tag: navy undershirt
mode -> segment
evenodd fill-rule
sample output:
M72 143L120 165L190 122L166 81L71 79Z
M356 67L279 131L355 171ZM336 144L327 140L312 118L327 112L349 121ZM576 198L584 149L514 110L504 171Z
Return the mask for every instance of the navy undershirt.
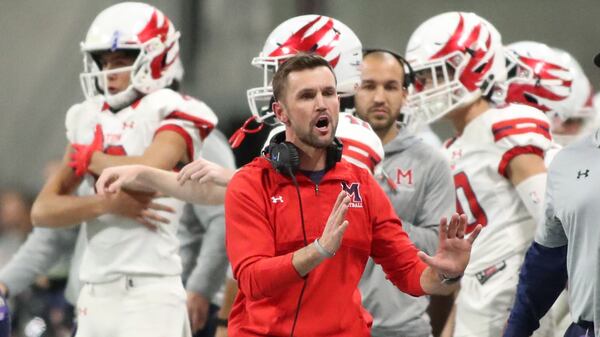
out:
M308 177L311 181L317 185L319 184L323 177L326 171L325 169L322 170L314 171L300 170L300 172Z

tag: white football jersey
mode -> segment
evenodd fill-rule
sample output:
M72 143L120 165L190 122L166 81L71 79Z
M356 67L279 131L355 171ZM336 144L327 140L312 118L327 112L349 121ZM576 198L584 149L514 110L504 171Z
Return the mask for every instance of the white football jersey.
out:
M516 155L533 153L543 157L552 144L547 117L540 110L524 105L511 104L503 107L493 108L478 116L467 125L461 135L445 143L444 152L450 163L455 183L458 213L466 213L468 220L467 233L471 232L477 224L482 224L483 228L472 249L470 262L467 268L466 273L475 273L493 265L514 254L523 251L532 241L535 228L535 223L506 174L507 165Z
M380 139L368 123L356 117L349 113L340 113L335 136L343 142L343 150L342 157L351 163L362 168L369 170L373 173L377 165L383 160L384 156L383 146ZM263 147L263 151L267 147L275 135L285 130L284 124L280 124L271 130Z
M162 89L143 97L129 106L115 113L110 110L100 95L75 105L67 112L66 122L67 138L71 144L88 144L92 141L96 124L102 125L104 140L104 152L113 155L141 156L150 144L157 133L166 130L177 132L186 140L188 159L193 160L198 154L204 139L217 123L217 117L207 105L193 98L181 95L169 89ZM88 244L83 257L80 276L83 282L105 282L114 280L123 275L177 275L181 273L181 262L178 255L179 243L176 237L177 226L182 213L184 202L171 198L159 198L156 202L173 207L177 212L160 214L170 220L170 224L160 224L157 231L151 231L136 221L113 215L103 215L86 223ZM94 193L94 178L88 174L77 193L88 195Z

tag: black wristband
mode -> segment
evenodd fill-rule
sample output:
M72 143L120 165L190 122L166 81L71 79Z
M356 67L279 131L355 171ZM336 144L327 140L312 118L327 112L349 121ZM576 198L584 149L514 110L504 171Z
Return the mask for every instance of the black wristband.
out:
M216 321L217 328L218 327L227 327L228 325L228 319L217 318Z
M454 277L451 278L443 274L438 274L440 275L441 283L445 285L450 285L456 283L462 279L463 275L461 275Z

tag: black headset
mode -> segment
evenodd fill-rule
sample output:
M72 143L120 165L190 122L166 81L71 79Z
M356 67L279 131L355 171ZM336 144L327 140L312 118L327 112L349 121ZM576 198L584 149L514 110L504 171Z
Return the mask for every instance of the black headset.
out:
M363 49L363 58L369 54L377 52L386 53L391 55L402 65L404 72L403 84L402 84L405 89L407 89L414 83L415 79L415 74L412 68L405 58L399 54L390 50L382 48L369 48L367 49Z
M269 161L274 169L285 176L291 177L297 172L300 162L298 149L293 143L285 141L285 131L283 131L273 136L268 146L263 150L263 154ZM341 160L342 156L343 145L341 141L334 137L333 143L327 147L327 153L325 169L328 170Z

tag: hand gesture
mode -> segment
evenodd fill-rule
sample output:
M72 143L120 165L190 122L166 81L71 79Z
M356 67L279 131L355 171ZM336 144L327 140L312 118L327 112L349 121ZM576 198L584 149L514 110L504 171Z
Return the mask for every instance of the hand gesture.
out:
M129 191L120 189L113 193L106 193L104 194L107 205L107 213L113 214L129 218L138 221L150 230L156 230L157 226L156 222L166 224L170 223L168 219L160 215L158 211L174 213L174 209L168 206L158 203L152 202L156 194L152 193Z
M341 191L338 196L328 219L322 235L318 240L320 245L331 254L335 254L339 248L344 234L349 224L345 217L350 200L345 191Z
M482 225L478 225L468 238L464 238L467 219L465 215L453 214L449 223L445 217L440 220L439 235L439 245L436 253L432 258L423 252L418 252L418 257L435 271L441 275L451 278L461 276L466 268L469 261L472 245L482 229Z
M82 144L71 144L73 150L70 156L71 160L68 165L74 169L75 173L79 178L86 174L94 152L103 150L104 144L103 130L100 124L96 124L94 135L92 143L88 145Z
M156 192L148 187L143 185L139 180L140 175L146 167L142 165L126 165L122 166L119 166L107 168L103 170L95 185L97 193L101 195L108 193L115 193L121 189L125 189L142 192L152 193Z
M234 171L223 167L215 163L199 157L198 159L184 166L177 176L177 181L182 185L188 180L198 181L198 183L213 182L218 185L223 186L227 186L228 182L230 181Z

